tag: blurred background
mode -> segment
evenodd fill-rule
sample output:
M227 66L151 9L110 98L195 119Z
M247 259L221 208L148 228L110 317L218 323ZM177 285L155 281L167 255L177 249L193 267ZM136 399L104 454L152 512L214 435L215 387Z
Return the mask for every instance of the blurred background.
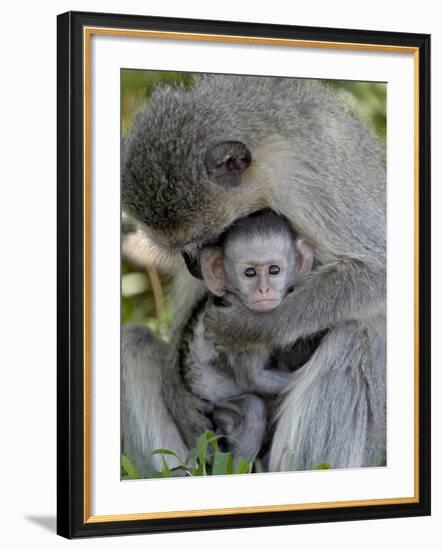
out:
M133 322L145 325L166 340L173 314L167 290L170 279L167 273L167 267L158 262L146 242L123 215L123 227L124 235L122 249L122 323ZM379 83L326 80L325 82L343 96L352 113L372 127L384 144L386 137L386 84ZM122 134L126 135L137 111L145 107L154 87L163 83L181 82L186 86L192 86L192 76L188 73L164 72L137 70L121 70L121 96Z

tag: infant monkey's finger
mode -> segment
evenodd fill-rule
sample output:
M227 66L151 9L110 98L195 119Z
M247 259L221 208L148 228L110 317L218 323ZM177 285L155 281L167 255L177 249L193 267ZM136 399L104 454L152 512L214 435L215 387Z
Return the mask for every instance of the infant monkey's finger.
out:
M222 401L217 404L217 409L224 410L240 415L242 414L242 410L239 402L238 402L241 398L241 396L232 400L226 400Z
M197 408L200 412L204 414L208 414L212 412L214 408L214 404L208 401L201 399L198 400Z

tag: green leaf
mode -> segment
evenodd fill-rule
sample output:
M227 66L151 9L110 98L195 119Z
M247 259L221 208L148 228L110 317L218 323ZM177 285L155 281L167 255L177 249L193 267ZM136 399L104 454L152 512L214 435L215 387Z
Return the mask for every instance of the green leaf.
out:
M314 467L313 470L320 470L331 469L331 465L330 464L326 462L322 462Z
M223 452L219 451L215 451L213 460L212 469L212 475L222 475L229 474L233 473L233 458L231 452Z
M208 439L208 434L214 435L211 432L206 432L198 437L196 444L198 458L199 462L199 466L197 470L196 475L207 475L206 466L207 453Z
M264 473L264 468L260 459L257 458L253 461L255 473Z
M134 464L126 455L122 454L121 457L121 465L126 473L130 476L133 476L132 479L137 479L141 478Z
M171 471L166 462L164 458L161 459L162 467L162 472L164 475L164 477L171 477L172 475Z
M190 465L195 470L197 466L196 462L198 454L197 450L196 448L192 448L186 457L185 462L186 465Z
M242 474L249 473L251 468L252 462L250 462L244 458L240 456L235 465L234 472L234 473L238 474Z
M153 455L172 455L176 457L178 456L175 452L168 449L162 448L158 448L150 453L151 457Z
M198 448L201 446L207 446L207 443L210 438L214 437L214 436L213 432L209 431L206 431L198 437L196 444L197 449Z
M168 449L159 448L150 453L152 455L150 456L157 455L168 455L173 456L177 459L179 463L184 464L182 460L177 453Z
M129 299L122 296L121 305L122 319L122 323L124 324L129 322L132 318L133 313L134 309L133 302Z
M211 432L206 432L206 433L208 437L207 441L210 446L216 451L219 450L218 441L216 441L222 437L223 436L214 436L213 433ZM210 437L209 438L209 434L212 434Z

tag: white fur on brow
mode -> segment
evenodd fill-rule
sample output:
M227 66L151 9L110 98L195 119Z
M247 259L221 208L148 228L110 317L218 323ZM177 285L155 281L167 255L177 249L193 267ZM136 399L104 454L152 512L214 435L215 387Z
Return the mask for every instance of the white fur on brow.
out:
M267 236L255 235L250 238L239 237L232 243L227 245L227 254L232 251L236 258L246 260L252 257L255 261L258 257L263 263L275 259L286 258L293 254L290 245L292 243L278 234Z

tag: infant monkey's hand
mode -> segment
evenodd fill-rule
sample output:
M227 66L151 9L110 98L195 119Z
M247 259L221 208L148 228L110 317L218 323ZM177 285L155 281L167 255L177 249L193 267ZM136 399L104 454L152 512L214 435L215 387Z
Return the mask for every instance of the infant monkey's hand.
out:
M183 396L180 396L181 411L186 411L185 414L181 414L175 417L181 433L186 444L191 448L195 446L198 437L207 431L213 430L213 425L207 414L210 414L213 410L213 404L207 401L203 400L192 394L189 393L184 396L184 403L181 399Z

